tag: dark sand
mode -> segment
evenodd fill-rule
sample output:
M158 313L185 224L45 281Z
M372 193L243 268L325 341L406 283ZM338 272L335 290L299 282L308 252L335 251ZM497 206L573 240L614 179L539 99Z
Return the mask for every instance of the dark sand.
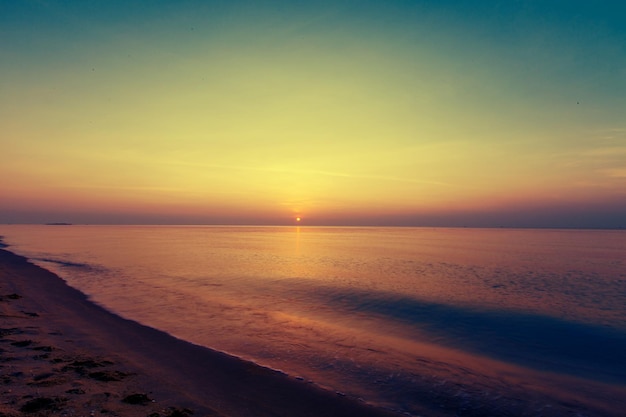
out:
M395 416L393 412L372 407L354 399L321 389L311 384L237 358L179 340L167 334L119 317L88 301L85 295L67 285L56 275L30 263L24 258L0 248L0 417L44 415L77 416L206 416L317 416Z

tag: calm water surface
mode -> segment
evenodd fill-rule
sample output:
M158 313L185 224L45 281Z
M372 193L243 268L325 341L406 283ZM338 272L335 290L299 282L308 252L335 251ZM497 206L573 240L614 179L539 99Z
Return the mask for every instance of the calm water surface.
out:
M423 403L440 409L436 412L505 414L503 410L518 415L620 415L626 404L626 231L384 228L106 226L0 226L0 232L10 249L51 270L113 312L159 329L191 342L234 354L365 401L416 415L424 412Z

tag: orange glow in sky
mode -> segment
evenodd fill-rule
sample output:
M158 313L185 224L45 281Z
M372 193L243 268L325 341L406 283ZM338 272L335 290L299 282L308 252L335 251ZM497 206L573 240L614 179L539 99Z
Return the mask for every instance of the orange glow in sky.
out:
M0 113L2 161L0 169L0 222L175 223L290 224L294 212L307 212L307 224L326 224L614 227L625 226L622 213L626 211L626 83L622 69L626 67L626 32L612 11L589 10L575 2L559 11L525 8L515 3L503 8L480 4L470 13L461 5L373 2L353 6L350 2L286 3L285 7L267 8L256 2L180 2L167 9L149 3L131 6L113 1L76 3L4 2L0 6L0 28L9 35L2 37Z

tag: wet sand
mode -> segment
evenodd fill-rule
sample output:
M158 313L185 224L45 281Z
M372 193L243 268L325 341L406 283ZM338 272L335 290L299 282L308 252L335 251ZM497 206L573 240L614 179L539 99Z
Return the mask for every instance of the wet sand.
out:
M42 415L175 417L194 416L373 416L395 416L393 412L372 407L352 398L324 390L309 383L231 356L182 341L167 334L119 317L90 302L85 295L67 285L56 275L30 263L24 258L0 248L0 416Z

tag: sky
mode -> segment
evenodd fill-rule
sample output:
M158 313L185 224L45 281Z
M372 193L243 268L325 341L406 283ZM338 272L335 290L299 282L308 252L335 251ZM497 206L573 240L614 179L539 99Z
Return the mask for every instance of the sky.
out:
M62 222L114 224L293 224L298 216L304 225L342 225L626 228L626 24L626 4L621 1L341 1L266 1L0 0L0 223Z

